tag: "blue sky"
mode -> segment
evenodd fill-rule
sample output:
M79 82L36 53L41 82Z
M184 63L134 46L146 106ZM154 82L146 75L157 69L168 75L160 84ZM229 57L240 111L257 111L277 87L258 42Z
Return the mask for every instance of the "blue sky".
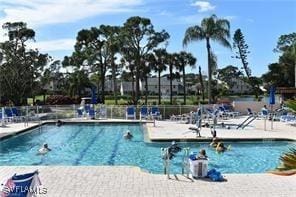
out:
M102 24L119 25L123 24L127 18L136 15L150 18L156 30L160 30L165 29L171 36L168 47L168 51L173 52L177 52L183 49L182 42L186 28L196 24L200 24L201 19L215 13L218 17L229 19L231 26L232 35L237 28L241 28L251 52L248 59L253 74L259 76L267 71L268 64L277 61L279 54L272 52L276 45L277 40L280 35L296 32L296 0L205 0L201 1L193 0L61 0L0 0L0 20L1 24L8 21L22 21L27 22L29 27L33 28L36 32L36 43L31 43L32 47L38 47L42 52L46 52L58 59L62 59L66 55L71 55L76 36L78 31L84 28L88 28ZM230 64L241 67L240 62L230 57L235 53L216 44L212 44L212 48L218 57L218 67L221 68ZM197 65L201 66L205 73L207 72L206 50L204 41L190 44L185 50L192 53L198 60ZM187 69L188 72L197 72L197 69ZM0 41L4 39L2 35L5 32L1 31Z

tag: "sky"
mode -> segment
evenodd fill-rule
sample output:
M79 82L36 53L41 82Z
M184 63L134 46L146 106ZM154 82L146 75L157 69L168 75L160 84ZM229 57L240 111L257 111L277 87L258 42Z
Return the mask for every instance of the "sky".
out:
M260 76L268 71L268 64L272 63L277 61L280 54L273 52L280 35L296 32L296 0L185 0L12 0L0 0L0 23L20 21L26 22L29 28L33 28L36 33L36 42L30 44L31 47L37 48L42 52L47 53L56 59L62 60L65 55L71 55L78 31L103 24L116 25L122 25L130 16L138 16L150 18L154 27L158 31L165 29L170 35L169 45L166 49L170 52L177 52L184 50L193 54L197 59L196 67L200 66L205 74L207 70L207 60L206 45L204 41L191 43L185 49L182 44L186 29L191 26L199 25L203 18L216 14L220 18L224 18L229 20L231 25L231 38L236 29L240 28L244 34L246 42L249 46L250 53L248 57L249 64L253 75ZM218 59L218 68L222 68L228 65L232 65L241 67L241 63L237 60L232 58L235 51L223 47L218 44L212 43L212 48ZM4 30L0 30L0 42L6 39ZM187 72L196 72L199 70L188 68Z

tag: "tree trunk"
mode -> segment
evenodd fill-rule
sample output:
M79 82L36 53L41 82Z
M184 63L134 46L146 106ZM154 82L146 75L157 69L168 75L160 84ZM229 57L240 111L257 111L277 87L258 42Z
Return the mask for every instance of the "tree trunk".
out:
M99 94L100 86L101 85L100 82L101 84L100 80L97 80L97 92L98 90L97 97L97 101L101 103L102 103L101 96L100 92ZM100 74L99 71L97 75L98 77L99 78L100 78Z
M161 103L161 78L160 77L161 73L159 69L158 74L158 102L159 106Z
M145 76L145 105L147 105L148 101L148 78L149 77Z
M208 103L211 104L212 102L212 96L211 89L212 83L211 85L212 79L212 75L211 60L210 42L209 38L206 38L206 44L208 56Z
M183 67L183 86L184 100L184 105L186 105L186 93L187 95L186 90L186 83L185 68L185 64Z
M173 102L172 98L173 96L173 92L172 77L172 65L169 66L170 68L169 67L170 71L170 103L172 106Z
M47 104L46 103L46 90L43 94L43 105Z
M135 71L131 70L132 80L132 100L134 104L135 102L135 97L134 84L135 83L134 76L134 72Z
M112 60L111 65L112 63L111 68L112 66L112 71L113 87L113 92L115 103L116 106L118 104L117 91L117 85L116 76L116 72L117 68L116 70L116 65L114 61L114 55L112 55Z
M135 72L136 76L136 86L135 99L135 103L133 104L137 105L140 95L140 90L139 86L140 74L141 61L138 57L138 60L136 66L136 74Z
M104 67L105 66L101 65L101 101L104 105L105 103L105 76Z
M201 68L199 65L199 74L201 86L202 92L202 99L204 102L205 98L205 93L203 80L202 75Z

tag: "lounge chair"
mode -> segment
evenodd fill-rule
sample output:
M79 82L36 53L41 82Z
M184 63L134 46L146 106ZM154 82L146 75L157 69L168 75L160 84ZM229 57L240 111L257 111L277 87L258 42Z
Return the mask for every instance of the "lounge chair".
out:
M4 109L5 117L9 122L12 122L14 120L14 116L12 112L11 108L6 108Z
M263 110L257 114L259 119L268 119L268 115L269 116L268 110Z
M142 106L140 110L140 120L145 119L147 119L149 115L149 111L147 106Z
M254 112L250 109L252 108L247 108L247 111L248 115L252 115L255 116L256 114L256 112Z
M95 119L96 114L94 109L92 108L90 108L88 114L89 118L94 119Z
M19 109L18 111L16 107L12 107L11 110L12 113L15 119L18 121L18 120L21 121L25 119L25 116L22 116L19 111Z
M151 115L154 119L158 119L158 120L162 118L162 116L158 107L154 106L151 108Z
M89 113L89 110L92 108L88 105L85 105L84 107L84 111L87 113Z
M287 123L291 123L296 121L296 117L294 115L288 114L287 115L283 115L280 117L280 121L283 122Z
M222 107L227 114L231 117L235 118L235 117L240 115L240 112L234 111L232 106L230 105L222 105Z
M41 184L40 180L38 176L38 171L34 171L36 172L19 175L14 175L10 178L4 183L0 192L0 196L7 197L14 196L18 197L35 196L36 192L39 191L38 188Z
M126 108L126 119L127 119L131 118L136 119L136 115L135 108L136 107L130 106Z
M83 110L81 109L77 109L77 118L79 118L83 117Z

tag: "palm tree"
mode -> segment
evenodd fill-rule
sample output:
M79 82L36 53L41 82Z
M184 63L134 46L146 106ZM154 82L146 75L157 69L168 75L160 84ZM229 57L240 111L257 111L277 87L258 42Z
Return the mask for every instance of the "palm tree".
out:
M149 54L146 54L144 58L145 58L144 61L141 74L141 79L144 79L145 83L145 105L147 105L148 101L148 78L150 74L152 69L155 67L156 61L155 56L151 53L147 53Z
M280 158L281 162L281 164L277 169L281 171L290 170L296 170L296 148L290 148L288 152L284 153Z
M211 84L212 78L211 57L211 48L210 41L216 41L224 46L228 48L231 48L230 42L228 41L230 37L230 24L228 20L224 19L219 19L216 15L212 15L211 17L203 19L200 26L198 25L193 26L188 28L185 33L185 35L183 41L183 45L186 46L191 42L194 41L199 41L204 40L206 41L206 45L208 58L208 81L209 79L208 88L208 95L209 103L212 103Z
M178 57L178 68L181 73L182 71L183 79L183 85L184 101L184 105L186 105L186 78L185 67L188 65L192 67L194 66L196 62L196 57L195 59L191 53L184 52L186 51L182 51L178 54L177 59Z
M117 85L116 74L118 70L118 64L115 63L115 56L118 51L119 53L119 45L120 45L119 41L119 37L120 27L117 26L101 25L100 28L101 33L105 40L105 42L104 44L106 48L106 53L110 53L108 55L109 66L111 69L113 84L113 93L116 106L118 104L117 93Z
M174 54L168 54L166 59L169 69L169 73L168 78L170 81L170 103L172 106L173 102L173 84L172 84L174 79L177 78L179 78L179 73L174 73L174 68L178 67L179 62L178 59L178 54L176 53L172 53Z
M165 49L157 49L155 50L154 51L154 55L156 62L155 66L154 67L154 71L158 73L158 103L160 106L161 102L161 73L167 69L165 60L166 62L167 53Z

